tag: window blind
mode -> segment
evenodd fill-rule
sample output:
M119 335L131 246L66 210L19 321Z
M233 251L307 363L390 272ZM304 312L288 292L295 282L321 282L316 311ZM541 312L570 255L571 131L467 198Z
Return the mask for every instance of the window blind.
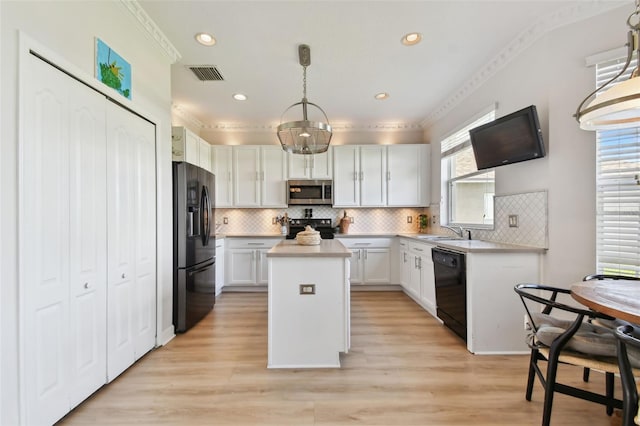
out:
M441 158L451 155L469 146L470 146L469 130L492 121L495 119L495 110L491 110L490 112L457 131L443 140L441 143Z
M597 148L596 167L597 201L597 273L604 273L640 276L640 128L596 131ZM626 59L622 58L597 64L596 69L596 87L600 86L617 74L624 65ZM634 59L625 73L625 80L636 66ZM622 77L617 81L623 81Z

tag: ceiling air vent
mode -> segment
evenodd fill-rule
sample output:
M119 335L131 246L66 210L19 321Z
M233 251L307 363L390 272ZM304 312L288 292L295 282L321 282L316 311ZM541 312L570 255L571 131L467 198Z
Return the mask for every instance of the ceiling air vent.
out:
M223 81L224 79L222 75L218 69L214 66L204 65L198 66L187 66L195 75L200 81Z

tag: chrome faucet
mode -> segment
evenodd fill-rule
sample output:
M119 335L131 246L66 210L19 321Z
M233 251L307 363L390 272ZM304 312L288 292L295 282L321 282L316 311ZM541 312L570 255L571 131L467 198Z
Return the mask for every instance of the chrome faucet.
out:
M463 237L464 239L464 229L460 226L455 226L453 227L445 225L439 225L443 228L444 228L448 229L452 231L458 236L462 239Z

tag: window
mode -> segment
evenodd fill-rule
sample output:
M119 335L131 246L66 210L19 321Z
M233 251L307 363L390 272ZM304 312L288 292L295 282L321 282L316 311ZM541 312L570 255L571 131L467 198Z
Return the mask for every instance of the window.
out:
M597 236L596 240L597 266L598 273L618 274L636 276L640 275L640 128L602 131L596 131L597 150L596 159L597 209ZM597 88L623 69L625 58L596 64L596 82ZM636 65L634 59L625 73L627 78Z
M495 120L495 108L490 111L463 128L448 137L441 142L441 158L442 163L441 172L443 201L441 205L442 216L447 218L446 223L467 226L493 226L493 199L495 191L495 179L493 170L486 170L478 171L469 137L469 130Z

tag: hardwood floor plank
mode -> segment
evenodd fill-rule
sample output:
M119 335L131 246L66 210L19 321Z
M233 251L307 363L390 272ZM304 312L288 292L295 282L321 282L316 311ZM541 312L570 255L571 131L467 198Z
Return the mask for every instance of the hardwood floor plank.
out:
M524 399L528 356L478 356L468 353L462 341L401 292L353 292L352 297L352 350L341 358L342 369L282 370L267 370L267 293L222 293L213 312L186 334L178 336L166 346L151 352L111 384L103 388L61 420L60 425L218 425L346 425L539 425L541 421L543 392L537 383L531 403ZM603 406L557 394L551 424L604 426L612 424ZM580 369L564 366L558 375L563 380L582 385ZM589 387L600 392L604 387L604 376L594 372Z

